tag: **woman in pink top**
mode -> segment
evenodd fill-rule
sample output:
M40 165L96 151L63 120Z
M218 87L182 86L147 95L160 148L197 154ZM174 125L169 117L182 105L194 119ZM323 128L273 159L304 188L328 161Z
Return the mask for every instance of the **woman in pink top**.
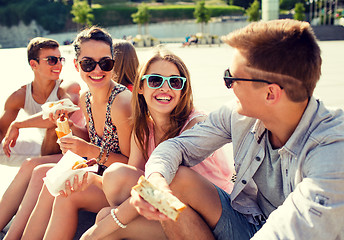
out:
M131 147L128 165L117 163L112 164L105 172L103 178L103 190L111 207L104 208L98 213L96 223L80 239L102 239L106 237L110 239L166 239L160 223L155 221L149 221L138 214L136 210L129 203L131 187L135 185L139 177L144 174L145 164L155 147L164 140L174 137L206 118L204 114L194 111L189 73L183 61L175 55L162 48L158 48L156 54L141 68L134 84L132 100L133 117L133 130L131 140ZM221 157L216 159L217 152L193 169L211 180L217 185L231 191L232 185L230 181L232 173L222 152Z

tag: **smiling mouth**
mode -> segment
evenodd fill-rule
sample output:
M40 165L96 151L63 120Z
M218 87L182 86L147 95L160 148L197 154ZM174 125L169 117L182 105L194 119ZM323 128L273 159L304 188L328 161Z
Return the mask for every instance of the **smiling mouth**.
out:
M52 70L52 72L56 73L60 73L60 70Z
M172 98L170 97L165 96L163 97L155 97L156 100L161 101L167 102L171 101Z
M91 79L95 80L99 80L103 78L105 76L90 76Z

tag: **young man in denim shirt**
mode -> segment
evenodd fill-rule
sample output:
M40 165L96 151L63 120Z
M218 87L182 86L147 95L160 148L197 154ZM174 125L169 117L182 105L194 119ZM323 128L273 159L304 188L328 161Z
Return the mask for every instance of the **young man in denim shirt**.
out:
M313 32L308 23L294 20L276 20L268 22L256 22L225 37L224 41L235 49L234 59L230 68L225 71L224 79L227 87L232 88L237 98L236 107L224 106L218 111L211 113L206 121L185 132L180 136L160 144L152 154L146 166L146 176L152 182L172 192L190 207L181 213L177 222L171 221L140 198L133 190L131 202L143 216L151 220L160 220L167 236L171 239L330 239L344 239L344 115L342 110L330 110L312 96L321 72L321 63L320 50ZM232 194L228 194L208 182L188 168L179 165L192 166L201 161L219 147L231 142L233 146L235 166L237 177Z

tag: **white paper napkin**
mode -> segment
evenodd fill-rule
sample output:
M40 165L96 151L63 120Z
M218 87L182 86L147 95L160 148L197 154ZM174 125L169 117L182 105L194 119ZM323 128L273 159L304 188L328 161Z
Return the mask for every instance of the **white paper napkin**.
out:
M57 110L64 110L68 112L68 113L73 112L80 109L77 105L73 104L73 102L69 99L65 98L67 99L62 99L58 101L54 102L47 102L45 103L41 106L43 114L42 118L45 119L49 118L49 114L52 113L54 114Z
M85 168L80 169L72 170L72 168L77 161L83 160L83 158L76 154L70 151L67 151L57 164L51 169L46 173L46 177L43 178L44 182L48 189L51 195L58 196L60 191L65 189L65 183L68 179L73 186L74 181L74 176L77 175L80 182L82 179L84 174L88 171L97 171L97 165Z

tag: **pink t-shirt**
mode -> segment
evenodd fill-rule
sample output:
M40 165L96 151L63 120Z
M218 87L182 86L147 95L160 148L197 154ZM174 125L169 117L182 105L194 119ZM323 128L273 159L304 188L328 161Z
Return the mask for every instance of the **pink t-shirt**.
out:
M233 183L231 180L233 173L234 166L230 166L230 162L223 149L221 148L216 150L213 154L200 163L192 167L191 168L210 181L217 186L229 193L231 193L233 187ZM149 132L150 132L148 148L148 156L150 156L156 146L154 136L154 130L153 126L149 126ZM182 132L189 122L195 118L201 116L206 115L200 112L193 111L190 115L184 126L181 131Z

